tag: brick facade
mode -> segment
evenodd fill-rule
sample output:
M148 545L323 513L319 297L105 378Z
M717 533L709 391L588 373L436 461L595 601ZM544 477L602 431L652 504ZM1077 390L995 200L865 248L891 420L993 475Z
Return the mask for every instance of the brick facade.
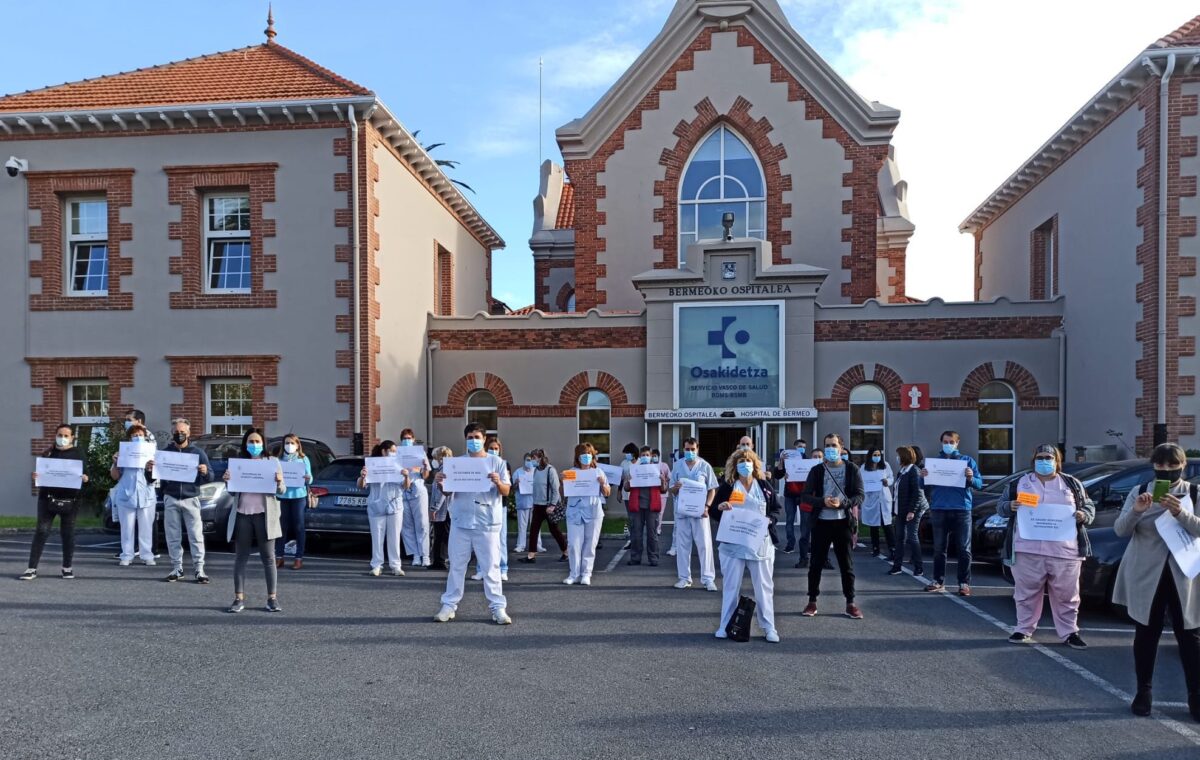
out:
M906 264L907 252L906 248L891 248L880 252L878 257L888 269L887 283L891 292L885 302L892 304L908 303L909 299L906 294ZM883 295L876 286L876 297Z
M436 297L434 306L436 315L443 316L451 316L454 312L454 269L453 254L435 240L434 245L434 272Z
M573 418L577 415L579 399L585 391L595 388L607 394L612 405L611 416L615 418L643 418L646 410L645 404L630 404L625 386L614 376L604 371L592 370L578 373L568 380L560 391L557 404L515 404L508 384L492 373L464 375L453 384L447 394L446 403L433 407L434 418L461 418L465 421L467 399L477 390L488 390L496 398L499 418L502 425L504 418Z
M1044 339L1052 337L1053 331L1063 326L1061 316L1034 317L985 317L962 319L926 318L874 320L819 320L815 322L815 341L820 342L854 342L877 341L882 336L891 341L992 340L997 339Z
M535 308L545 312L564 311L565 309L557 308L557 304L550 301L549 286L549 277L554 269L572 269L576 264L571 260L555 260L535 258L534 264L535 274L535 297L534 302Z
M84 357L45 358L26 357L26 361L30 368L30 382L33 389L41 391L41 401L31 406L31 421L41 423L41 434L30 440L30 454L38 456L52 445L56 428L67 420L66 383L75 380L105 380L108 384L109 419L121 419L133 406L124 400L124 393L133 387L135 357Z
M206 382L213 379L248 379L251 386L251 413L254 426L272 434L266 427L267 423L278 420L278 406L265 400L266 388L277 386L279 356L166 356L170 368L170 384L183 390L183 402L170 404L170 418L185 417L190 421L192 429L197 433L208 430L205 397Z
M646 348L646 332L644 326L632 327L592 328L561 328L530 330L430 330L428 341L438 341L442 351L548 350L581 349Z
M184 166L164 166L168 179L168 203L179 207L179 222L168 222L168 239L180 241L180 255L169 258L169 272L180 277L180 290L168 294L171 309L214 309L275 308L277 293L264 287L264 274L276 272L276 255L264 252L264 240L275 236L275 219L264 217L263 204L275 202L275 175L278 165L273 163ZM235 191L248 193L250 206L251 288L249 293L208 293L204 280L207 268L204 238L205 220L204 197L211 192Z
M1059 399L1054 396L1043 396L1034 375L1019 363L1007 361L1002 375L997 376L992 362L981 364L967 374L957 397L932 397L931 406L934 411L964 411L977 410L981 388L996 380L1007 383L1015 391L1018 409L1029 411L1053 411L1059 408ZM848 412L851 393L855 387L868 383L877 385L884 391L889 411L903 411L900 394L904 380L894 369L876 363L871 379L867 378L865 364L857 364L844 371L835 382L828 397L814 400L818 412Z
M1060 255L1058 227L1058 215L1056 214L1049 220L1030 232L1030 273L1029 296L1030 300L1041 300L1055 297L1059 291L1059 265ZM1047 254L1050 249L1054 251L1053 261L1049 261ZM1052 286L1047 293L1047 282ZM1046 271L1049 265L1051 271Z
M132 185L133 169L104 169L100 170L43 171L26 173L30 211L39 212L40 223L29 228L29 242L40 245L41 257L29 262L29 276L40 281L40 293L29 295L29 311L129 310L133 308L133 294L122 290L122 278L133 275L133 258L121 256L122 243L132 240L133 225L119 221L121 209L132 206ZM106 296L72 296L67 293L68 264L69 254L65 241L67 199L77 195L104 196L107 202L107 256L108 288Z

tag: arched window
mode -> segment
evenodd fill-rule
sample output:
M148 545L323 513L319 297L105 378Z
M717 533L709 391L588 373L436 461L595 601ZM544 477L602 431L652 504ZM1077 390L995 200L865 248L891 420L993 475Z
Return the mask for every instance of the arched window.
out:
M575 312L576 308L576 296L574 290L572 290L567 300L566 305L565 311L569 313Z
M884 444L886 424L886 398L882 389L878 386L870 384L856 386L850 393L850 438L849 445L852 457L861 463L872 449L884 450Z
M578 422L578 443L591 443L597 452L597 458L600 462L609 463L610 444L611 401L605 393L599 390L592 389L583 393L578 402L577 418Z
M488 434L498 434L498 407L495 397L491 392L484 390L478 390L471 394L466 403L466 420L468 424L478 422L485 427Z
M990 482L1012 474L1014 469L1016 395L1011 386L1002 382L990 382L981 389L978 404L978 461L984 482Z
M690 158L680 186L679 209L679 265L683 266L688 245L701 241L721 240L723 236L722 215L731 211L735 217L732 233L735 237L765 239L765 179L758 160L745 142L733 132L722 125L717 128L703 141Z

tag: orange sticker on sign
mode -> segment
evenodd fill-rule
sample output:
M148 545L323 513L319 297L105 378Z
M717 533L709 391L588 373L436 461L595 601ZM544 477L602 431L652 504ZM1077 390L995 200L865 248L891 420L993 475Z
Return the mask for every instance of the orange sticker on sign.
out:
M730 496L729 501L732 504L743 504L745 501L745 494L740 491L733 491Z
M1017 497L1017 502L1022 505L1033 507L1036 507L1039 503L1039 498L1036 494L1025 492L1018 492Z
M577 473L573 470L568 469L563 471L562 476L564 480L568 480L573 481L577 479Z

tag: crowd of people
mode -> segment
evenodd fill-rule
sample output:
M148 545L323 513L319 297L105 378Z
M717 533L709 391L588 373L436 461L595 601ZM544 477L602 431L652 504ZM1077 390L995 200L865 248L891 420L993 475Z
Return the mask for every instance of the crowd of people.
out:
M399 482L369 482L367 466L360 472L371 536L370 575L404 575L403 557L419 568L447 570L447 581L434 620L445 624L456 617L472 556L494 623L512 624L502 586L508 579L507 497L514 492L519 562L533 564L544 550L541 528L546 524L567 568L565 586L591 586L608 497L616 490L627 515L628 565L658 565L663 514L674 499L675 518L670 551L676 562L677 590L693 586L693 553L698 561L700 586L722 594L716 638L729 638L738 610L751 606L740 590L748 573L755 617L767 642L780 642L774 611L776 550L798 554L797 568L807 569L807 618L818 615L823 571L834 569L828 554L836 557L847 618L864 619L856 600L854 552L865 527L873 556L890 558L889 575L904 573L905 556L927 592L945 591L949 541L955 541L957 595L970 597L973 490L984 486L976 461L960 450L958 432L944 431L935 458L956 460L962 483L927 485L929 461L916 444L897 447L893 464L880 449L868 452L860 466L852 460L840 434L828 433L812 453L802 438L766 465L746 436L718 470L700 456L699 441L688 437L670 465L652 448L629 443L618 468L605 471L592 444L576 445L568 468L559 473L542 448L524 453L514 470L506 463L499 438L475 422L465 427L463 457L481 459L489 484L482 493L449 491L443 465L456 454L446 445L421 453ZM1200 722L1200 575L1190 576L1174 555L1161 522L1169 514L1186 537L1200 539L1200 492L1185 480L1186 454L1178 445L1163 443L1149 456L1155 479L1130 492L1113 529L1130 540L1115 581L1114 602L1125 606L1136 624L1133 650L1138 691L1130 709L1137 715L1151 714L1153 674L1159 641L1169 612L1181 658L1192 716ZM1016 622L1009 642L1031 644L1047 597L1057 638L1067 647L1086 649L1078 624L1081 564L1091 553L1088 531L1096 510L1081 482L1063 471L1060 448L1046 443L1033 450L1030 472L1011 483L998 504L999 515L1010 518L1002 556L1013 572ZM276 493L236 493L225 530L235 554L231 614L245 610L246 565L255 544L264 568L267 611L280 612L277 571L283 564L283 544L291 535L298 545L293 568L303 567L304 517L313 475L299 437L287 435L277 462L305 462L304 486L285 487L282 466L276 464ZM189 421L176 419L165 450L198 456L195 482L162 482L166 542L172 566L167 582L184 579L182 536L186 529L195 582L208 584L198 490L215 477L204 451L192 444ZM156 496L153 460L142 467L120 467L114 454L110 498L120 525L122 567L137 557L153 566L152 535ZM38 488L38 519L24 580L33 580L54 519L60 519L63 579L73 579L74 526L80 502L78 489ZM1050 504L1074 519L1062 541L1024 536L1020 514ZM45 458L84 459L70 425L60 425ZM394 457L419 444L407 428L396 441L384 440L373 446L372 457ZM247 460L267 457L263 432L247 430L237 456ZM143 415L135 410L126 420L125 437L132 442L154 442ZM926 577L918 530L926 513L934 537L932 574ZM696 492L699 483L703 506L680 515L683 488ZM566 495L565 481L596 480L593 495ZM805 479L788 479L789 458L811 459ZM724 520L730 522L729 540L717 540ZM731 538L735 523L747 538ZM782 539L776 531L779 520L786 522ZM634 465L642 465L635 486Z

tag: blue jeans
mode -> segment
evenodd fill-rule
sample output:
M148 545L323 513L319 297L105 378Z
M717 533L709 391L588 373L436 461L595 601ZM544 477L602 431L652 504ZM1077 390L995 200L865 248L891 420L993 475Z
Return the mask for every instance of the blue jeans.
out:
M953 531L957 540L957 575L959 584L969 584L971 580L971 546L972 538L971 511L966 509L958 510L934 509L929 511L934 543L934 557L933 580L944 584L949 534Z
M896 549L893 561L893 569L898 570L902 568L904 557L907 549L909 553L915 575L923 575L923 561L919 537L919 519L906 520L906 515L897 514L893 528L896 540Z
M802 500L800 496L785 496L786 542L786 547L797 549L800 559L808 558L810 552L810 548L812 512L803 511L800 507ZM798 540L797 542L796 528L793 524L798 519L799 523Z
M290 535L294 537L296 544L295 560L303 559L305 547L305 511L307 507L307 497L291 499L279 499L281 523L281 537L276 539L275 558L282 560L284 556L284 547Z

